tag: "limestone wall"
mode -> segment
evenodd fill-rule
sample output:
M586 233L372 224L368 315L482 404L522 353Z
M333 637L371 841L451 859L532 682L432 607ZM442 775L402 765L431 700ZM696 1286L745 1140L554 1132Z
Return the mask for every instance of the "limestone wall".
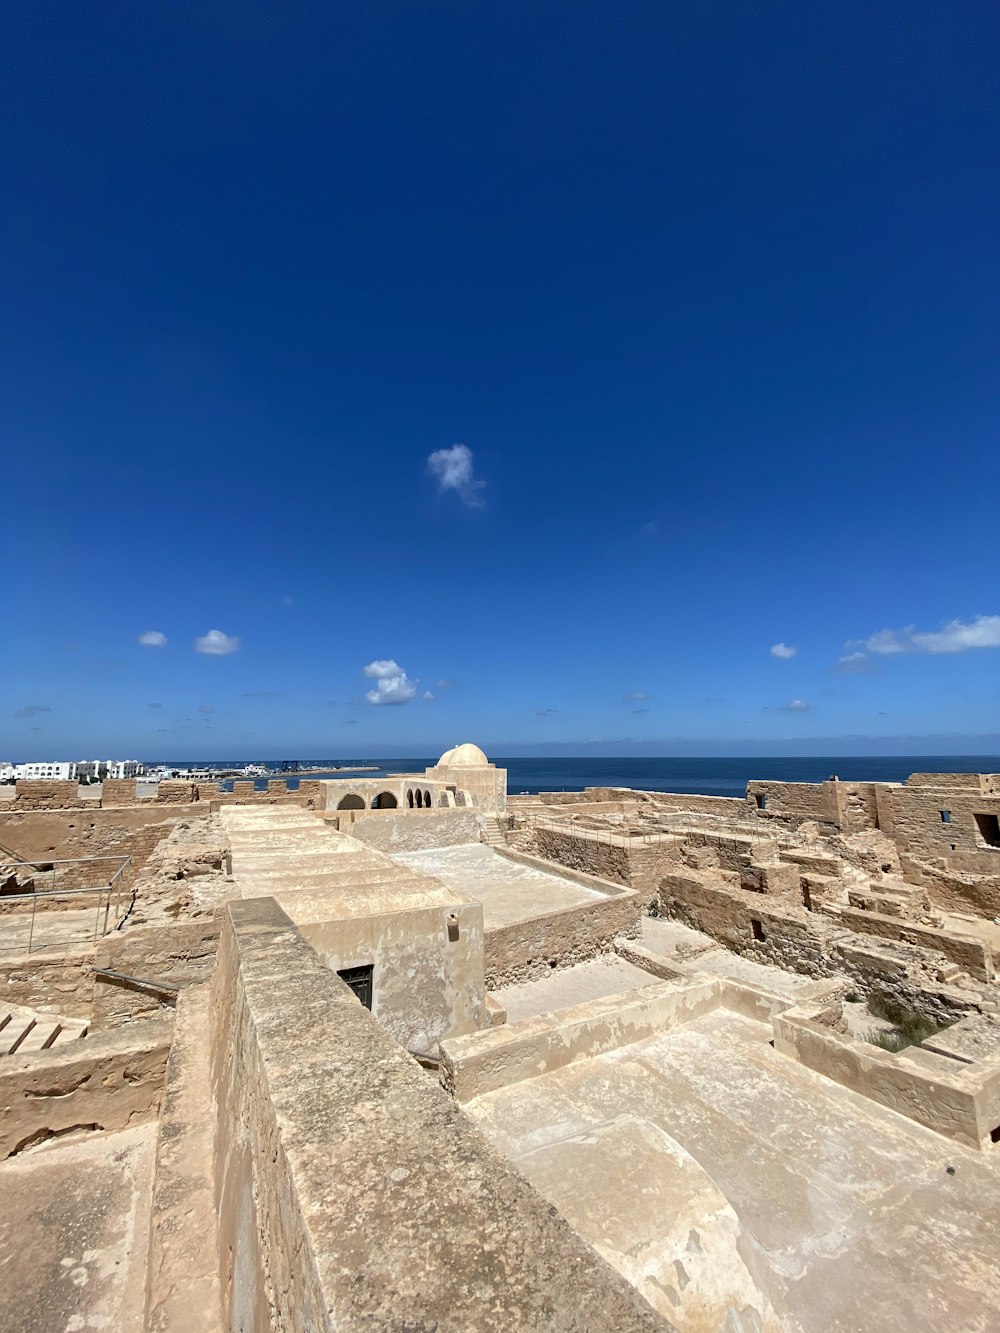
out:
M485 987L491 990L547 974L551 968L568 967L612 951L615 936L635 937L639 931L644 902L641 895L627 889L618 896L597 900L489 930L484 937Z
M396 811L358 812L358 816L345 830L361 842L388 853L403 852L480 842L481 817L473 810L430 810L421 811Z
M23 954L0 958L0 1000L30 1008L50 1008L59 1015L90 1019L92 1011L94 984L94 947L75 951Z
M220 925L217 917L209 916L164 927L135 928L106 936L97 946L93 966L142 980L183 988L210 980L216 958ZM92 1027L96 1030L113 1028L173 1007L175 998L136 988L110 978L99 977L94 981Z
M13 810L0 812L0 842L28 861L129 853L128 840L149 826L158 826L168 833L172 820L208 816L208 805L170 805L147 802L142 805L105 809L93 805L79 806L58 812Z
M14 802L19 811L41 809L59 809L74 806L79 803L79 787L77 781L43 780L22 780L15 782L15 797Z
M840 911L840 920L844 926L861 934L868 934L901 941L932 950L958 965L971 975L984 982L992 981L993 975L992 950L982 939L939 930L878 913L845 908Z
M891 827L893 837L900 850L917 856L949 858L955 854L975 857L984 872L1000 876L1000 848L990 848L980 834L975 814L1000 816L1000 797L980 794L978 778L975 787L962 787L952 784L933 787L928 784L887 788L879 793L879 809L887 813L886 821Z
M666 1324L610 1269L486 1142L451 1099L402 1051L318 958L270 898L229 905L213 992L212 1054L217 1110L217 1195L226 1329L326 1332L367 1327L491 1333L568 1333L608 1326L621 1333L666 1329Z

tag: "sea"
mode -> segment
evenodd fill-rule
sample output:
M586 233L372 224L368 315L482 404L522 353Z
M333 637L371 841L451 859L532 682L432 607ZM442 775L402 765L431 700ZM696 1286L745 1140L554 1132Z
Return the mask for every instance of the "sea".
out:
M902 782L914 772L1000 772L1000 756L819 756L805 757L747 757L713 758L632 757L526 758L497 756L492 762L508 771L508 793L521 794L549 791L579 791L592 786L630 787L635 789L719 796L743 796L749 780L814 783L836 776L846 781ZM391 774L421 772L436 762L438 756L372 761L372 769L355 774L359 778L374 778ZM242 767L248 760L223 762L189 761L177 762L176 767ZM353 774L332 768L300 775L305 778L350 778ZM301 776L290 773L276 775L287 778L290 791L296 789ZM255 786L265 790L268 779L255 779ZM302 767L314 767L311 762L302 760Z

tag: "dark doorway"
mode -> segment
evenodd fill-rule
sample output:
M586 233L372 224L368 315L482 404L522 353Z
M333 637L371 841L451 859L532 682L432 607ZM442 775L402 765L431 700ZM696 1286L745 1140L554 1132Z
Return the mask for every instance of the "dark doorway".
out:
M1000 818L995 814L975 813L974 817L979 833L988 846L1000 847Z
M395 795L389 792L382 792L377 795L372 803L372 809L386 809L397 808L398 804Z
M373 965L365 965L339 970L337 974L348 986L354 993L360 1002L368 1009L372 1010L373 992Z
M342 798L338 804L337 809L350 810L348 809L362 810L366 808L364 800L359 795L349 794Z

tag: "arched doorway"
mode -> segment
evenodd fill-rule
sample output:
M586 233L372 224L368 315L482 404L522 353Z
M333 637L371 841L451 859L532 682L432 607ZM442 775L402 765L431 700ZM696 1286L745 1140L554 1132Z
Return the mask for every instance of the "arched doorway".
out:
M359 796L355 794L346 794L339 802L337 806L337 810L363 810L366 808L364 800Z
M424 791L424 804L426 808L430 808L432 804L430 791Z
M414 806L414 795L412 789L407 789L407 801L408 807L412 809Z
M372 803L372 809L392 809L398 807L398 802L396 796L390 792L384 791L376 796Z

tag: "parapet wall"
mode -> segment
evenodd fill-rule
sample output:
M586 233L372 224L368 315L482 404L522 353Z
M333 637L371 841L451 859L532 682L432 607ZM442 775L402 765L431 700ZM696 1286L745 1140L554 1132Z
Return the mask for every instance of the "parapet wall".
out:
M212 1056L217 1109L217 1200L226 1329L354 1333L377 1328L452 1331L566 1333L611 1326L621 1333L662 1330L669 1327L487 1143L458 1107L383 1030L333 973L327 970L271 898L229 904L213 989Z

